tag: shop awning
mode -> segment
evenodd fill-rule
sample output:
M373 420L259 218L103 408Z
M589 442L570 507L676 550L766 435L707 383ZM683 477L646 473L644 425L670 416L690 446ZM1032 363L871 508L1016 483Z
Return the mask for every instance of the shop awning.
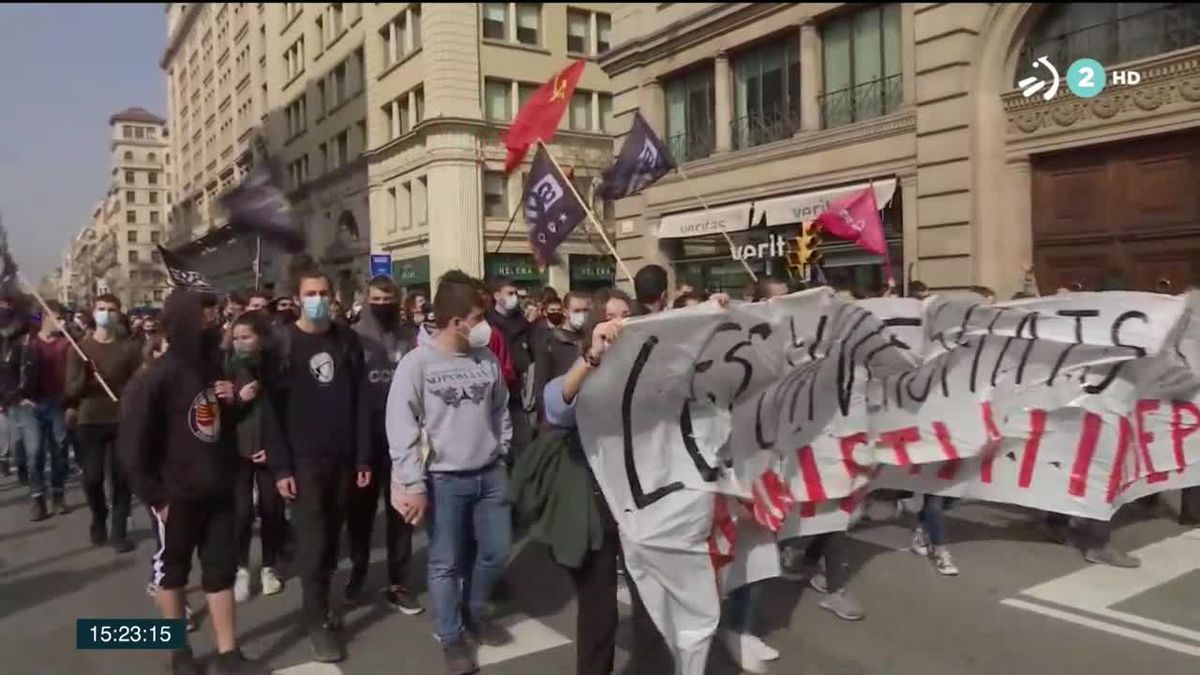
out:
M759 226L764 219L767 227L810 221L828 208L832 202L868 187L872 183L861 183L839 187L714 207L710 210L700 209L662 216L655 234L660 238L682 238L748 230L752 225ZM896 187L896 179L891 178L873 181L877 205L882 209L891 201Z

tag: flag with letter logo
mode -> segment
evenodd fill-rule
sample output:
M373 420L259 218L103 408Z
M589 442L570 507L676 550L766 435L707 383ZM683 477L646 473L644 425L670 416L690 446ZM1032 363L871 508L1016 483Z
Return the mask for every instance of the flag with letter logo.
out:
M585 62L576 60L535 91L517 113L503 139L507 151L504 172L507 176L524 158L530 146L539 140L548 144L554 136L562 116L572 96L583 71Z
M551 260L555 250L587 215L587 209L572 189L567 179L557 168L544 145L540 145L535 155L529 175L524 200L524 208L530 243L539 261L544 264Z
M201 273L188 268L187 264L178 256L160 245L158 247L162 261L167 270L172 286L178 289L190 290L205 293L216 293L216 289L210 283Z
M599 193L604 199L615 200L636 195L676 167L665 146L639 112L635 112L632 125L615 162L604 174Z

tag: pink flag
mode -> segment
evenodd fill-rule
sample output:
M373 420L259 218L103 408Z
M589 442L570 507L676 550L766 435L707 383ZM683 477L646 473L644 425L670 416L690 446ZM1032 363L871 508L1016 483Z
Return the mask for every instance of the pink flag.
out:
M888 252L873 186L869 186L861 191L836 201L830 205L829 209L817 216L815 221L822 230L837 238L853 242L866 251L884 256L885 271L889 280L893 278Z

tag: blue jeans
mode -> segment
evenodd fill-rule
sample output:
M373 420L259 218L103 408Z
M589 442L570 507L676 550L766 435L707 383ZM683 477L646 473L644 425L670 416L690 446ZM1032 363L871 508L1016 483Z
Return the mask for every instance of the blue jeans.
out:
M27 470L27 451L21 435L21 431L15 423L13 418L21 416L19 412L14 412L18 406L13 406L0 411L0 459L8 462L10 467L16 469L19 475L24 476Z
M939 495L925 494L922 508L918 515L919 521L925 531L930 545L934 547L939 547L945 544L944 520L943 515L946 502L946 498Z
M757 635L754 621L758 613L760 602L765 586L759 581L741 586L732 591L726 599L722 614L725 628L733 632L753 635Z
M41 434L35 413L35 408L19 404L10 406L6 409L9 443L10 450L15 454L16 463L19 471L32 469L32 467L27 468L27 460L31 457L36 458L41 446ZM31 476L31 491L33 488L33 480Z
M38 404L34 410L34 415L41 443L31 455L33 459L29 469L31 496L35 498L44 497L46 492L45 477L45 466L48 461L50 468L50 493L57 498L64 494L67 471L67 450L66 441L67 435L62 408L57 404Z
M435 620L435 634L443 645L463 640L463 595L467 594L467 611L472 618L479 618L508 559L511 548L511 507L508 501L506 471L501 462L476 471L430 473L428 484L431 513L429 518L428 587ZM472 539L476 549L473 561L468 558L468 538Z

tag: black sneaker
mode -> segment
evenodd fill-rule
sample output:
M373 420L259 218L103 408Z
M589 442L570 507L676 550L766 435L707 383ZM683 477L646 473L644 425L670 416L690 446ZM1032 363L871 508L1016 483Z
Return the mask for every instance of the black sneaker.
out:
M132 541L126 535L116 535L111 541L112 549L118 554L123 554L133 551L135 547Z
M104 546L108 541L107 527L103 521L98 522L93 522L90 528L90 537L91 543L95 546Z
M230 652L219 654L214 658L211 670L211 675L268 675L271 671L256 661L246 658L238 648Z
M344 597L347 603L352 603L357 602L365 585L367 570L365 566L361 567L355 566L351 571L347 582L344 589Z
M443 651L448 675L469 675L476 673L479 669L467 648L466 642L461 639L455 642L444 644Z
M500 647L511 643L513 639L510 633L505 628L489 618L472 619L466 628L478 644L493 647Z
M56 495L53 500L53 514L57 516L62 516L70 513L70 509L66 503L65 496L63 495Z
M387 593L387 602L394 609L410 616L418 615L423 613L424 609L417 599L415 594L405 586L393 585L388 588Z
M32 500L30 520L32 522L37 522L47 519L48 515L44 498L39 497Z
M203 675L203 670L195 660L190 646L185 646L184 648L170 652L169 666L171 675Z
M333 631L327 626L322 626L309 632L310 645L316 661L323 663L335 663L344 660L345 653L340 641Z
M11 467L10 463L8 459L0 459L0 477L7 477L11 475Z

